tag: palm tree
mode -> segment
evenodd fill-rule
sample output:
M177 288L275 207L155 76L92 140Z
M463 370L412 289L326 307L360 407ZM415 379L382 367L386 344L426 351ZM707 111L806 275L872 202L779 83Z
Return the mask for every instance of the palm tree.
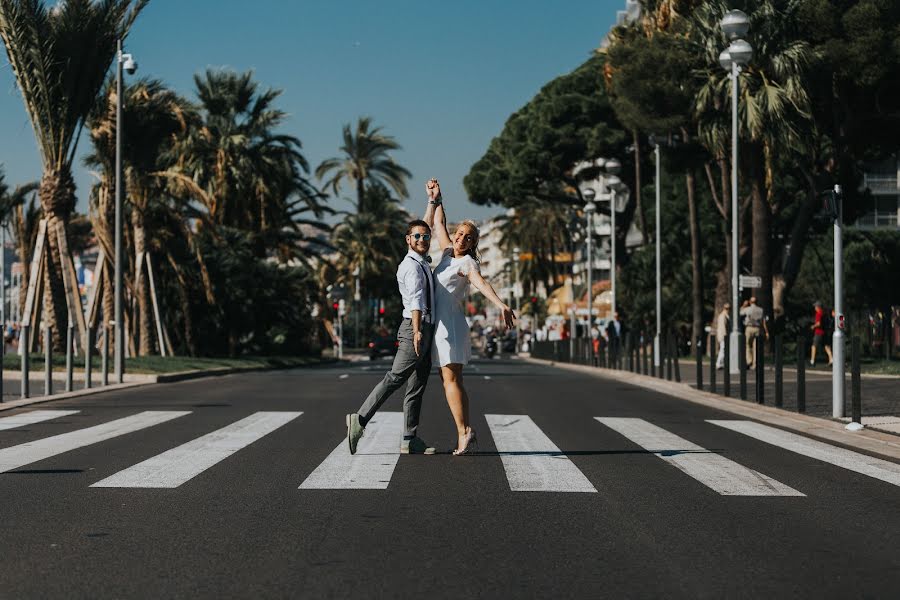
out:
M568 235L572 212L572 208L562 203L539 200L525 201L514 213L498 217L502 245L509 256L516 247L531 258L520 263L523 289L534 291L541 282L549 289L555 288L559 283L561 274L557 258L558 254L563 252L569 242Z
M123 158L132 229L133 263L131 289L136 300L136 313L130 321L136 332L138 354L144 356L151 354L154 349L148 279L144 274L144 258L150 250L150 237L146 222L151 203L160 201L166 194L167 179L156 174L166 166L162 161L163 156L174 143L176 137L185 132L192 117L192 109L188 102L156 80L144 79L123 89L123 117L128 133L123 149ZM116 86L111 80L87 123L95 151L85 159L88 165L100 168L102 193L95 194L94 224L102 245L106 251L107 268L112 268L111 240L112 236L109 191L113 188L116 126ZM104 285L104 298L110 296L109 285Z
M752 267L754 274L762 278L762 287L757 294L759 305L771 315L773 306L770 222L777 202L773 178L776 161L788 153L802 154L807 147L808 133L812 126L810 103L804 80L812 55L810 46L800 34L798 13L802 7L802 0L789 0L777 5L771 0L756 0L746 7L751 20L751 42L754 47L754 58L740 75L740 99L739 128L744 160L740 166L749 185L752 208ZM731 138L729 111L730 87L726 74L718 65L718 54L726 45L718 23L729 7L720 0L715 0L701 4L692 14L690 35L705 62L699 73L705 81L698 94L695 110L701 140L713 156L726 156L725 150Z
M124 38L148 0L61 0L50 9L38 0L0 0L0 34L34 131L42 161L43 173L39 189L41 207L51 233L61 222L64 232L75 204L75 186L71 172L79 134L101 88L117 49L117 41ZM62 348L61 332L65 330L67 319L66 300L62 279L63 259L57 237L49 234L44 298L45 314L55 333L54 344Z
M316 169L315 176L320 179L331 176L325 183L325 189L330 188L336 196L344 183L352 184L355 188L357 197L356 204L358 213L370 210L365 198L366 184L380 183L390 188L401 198L406 198L408 194L406 182L412 176L409 171L395 162L389 153L402 148L393 137L382 134L382 127L372 127L371 117L360 117L357 123L355 132L351 131L349 123L343 126L343 143L340 149L342 156L325 159Z
M31 251L37 237L40 209L34 193L38 188L37 181L18 186L10 193L9 189L5 182L4 172L0 169L0 223L7 224L11 229L15 240L18 259L23 266L23 273L19 291L19 306L23 308L27 292L29 272L28 268L31 258Z

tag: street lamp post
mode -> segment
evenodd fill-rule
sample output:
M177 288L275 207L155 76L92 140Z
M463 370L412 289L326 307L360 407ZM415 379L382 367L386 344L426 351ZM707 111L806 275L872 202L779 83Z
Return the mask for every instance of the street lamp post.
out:
M617 262L616 258L617 244L616 214L617 210L615 185L616 187L622 182L618 179L617 175L621 169L621 162L614 158L606 161L604 165L605 171L611 175L606 182L609 189L609 199L611 227L610 234L611 265L610 270L611 296L611 310L614 318L617 308L616 277L616 270Z
M520 248L513 247L515 276L513 289L514 291L514 308L516 316L515 325L516 336L515 341L516 349L518 353L520 346L520 325L519 321L520 313L520 304L521 290L519 289L520 283L519 266L520 268Z
M834 305L835 319L832 344L833 349L832 372L833 418L841 418L845 416L845 352L843 299L843 242L842 238L843 222L843 203L841 185L835 185L833 194L835 211L833 228L834 238Z
M587 201L584 210L586 215L587 231L587 269L586 274L588 322L586 336L590 341L593 322L593 313L592 306L593 302L592 293L592 277L593 255L592 241L593 233L593 224L592 215L596 210L596 206L593 201L596 195L593 189L589 188L582 193Z
M740 10L730 10L723 18L720 24L722 30L730 41L730 45L719 56L720 65L730 73L732 102L732 232L732 329L729 350L731 354L730 369L732 373L739 373L741 366L740 355L743 345L743 336L739 323L739 221L738 198L738 128L739 76L742 67L748 63L752 56L752 46L741 38L748 33L750 24L749 17Z
M653 349L653 355L654 367L661 368L661 355L660 351L661 335L661 230L660 203L660 148L658 143L654 143L655 170L655 206L656 254L656 331Z

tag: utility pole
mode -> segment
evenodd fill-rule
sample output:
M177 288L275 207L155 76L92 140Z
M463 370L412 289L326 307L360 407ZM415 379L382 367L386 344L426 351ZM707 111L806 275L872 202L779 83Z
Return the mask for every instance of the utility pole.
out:
M833 367L832 378L833 400L833 418L840 418L845 416L845 368L844 327L845 323L843 307L843 250L842 231L843 227L842 216L842 190L840 185L835 185L832 194L834 205L834 302L835 319L832 345L833 351Z

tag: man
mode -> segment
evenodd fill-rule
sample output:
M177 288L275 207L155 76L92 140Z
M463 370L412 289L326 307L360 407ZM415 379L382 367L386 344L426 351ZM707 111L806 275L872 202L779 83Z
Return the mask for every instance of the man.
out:
M757 340L760 335L760 328L764 333L763 341L768 337L767 326L763 309L756 304L757 300L755 297L751 297L748 305L740 310L740 315L744 317L745 323L746 351L746 365L748 369L755 367L755 361L757 345Z
M718 346L718 351L716 363L716 368L723 371L726 349L726 345L729 333L730 316L731 306L727 301L723 306L722 311L717 315L716 322L716 338Z
M357 413L346 415L348 444L351 454L355 454L359 440L363 436L366 425L389 396L408 381L403 406L405 430L400 449L401 454L435 454L435 449L424 442L417 434L422 398L432 366L431 352L434 329L432 321L435 294L433 278L427 256L430 245L431 233L430 227L423 220L414 220L408 224L406 239L409 250L397 270L397 281L403 304L403 319L398 330L399 347L391 369L369 395Z
M625 328L620 318L618 311L613 314L613 318L607 323L606 330L610 360L613 364L617 364L620 354L622 346L622 341L625 334Z
M811 347L811 352L810 365L814 367L816 363L817 349L820 353L823 349L828 357L828 366L832 364L833 358L831 348L827 340L830 327L829 328L824 309L820 301L814 302L814 322L811 328L813 331L813 343ZM834 312L832 309L832 320Z

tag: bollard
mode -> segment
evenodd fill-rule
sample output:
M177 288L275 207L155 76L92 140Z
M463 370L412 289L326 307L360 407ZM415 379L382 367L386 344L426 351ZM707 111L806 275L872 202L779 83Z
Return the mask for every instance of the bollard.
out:
M4 402L3 397L3 362L5 355L5 324L3 324L3 331L0 331L0 336L2 336L2 340L0 340L0 403Z
M92 355L92 333L90 325L88 325L85 330L85 341L84 345L85 361L85 384L84 389L90 389L92 384L91 377L92 379L92 367L91 363Z
M649 375L650 373L649 369L648 356L646 337L645 335L642 335L642 341L641 345L642 351L643 370L643 375Z
M703 357L702 348L702 337L698 337L696 341L695 353L696 359L696 387L699 391L703 389L703 366L702 361Z
M21 359L21 396L24 400L30 396L29 376L29 371L28 342L30 331L30 325L23 325L20 330L19 345L19 352Z
M670 382L673 378L672 366L671 345L671 336L667 333L664 338L663 347L665 359L664 361L666 366L666 379Z
M797 413L806 413L805 382L806 351L805 346L805 339L802 335L798 340L797 345Z
M731 388L730 357L731 353L728 346L729 342L726 337L726 345L724 354L723 388L725 397L730 397L731 393Z
M108 362L109 354L109 327L104 324L102 335L102 352L101 359L102 381L102 386L107 386L109 383L109 366Z
M739 375L740 397L741 400L747 400L747 375L746 352L746 348L740 348L738 352L739 368Z
M44 327L45 370L44 383L44 395L48 396L53 394L52 367L52 328L48 325Z
M756 361L756 402L759 404L764 404L764 385L765 381L764 364L765 342L763 337L761 336L757 338L755 346Z
M74 326L70 321L67 328L66 368L66 382L65 391L69 392L73 391L73 336Z
M775 406L779 408L783 407L783 341L781 335L776 335L774 340L775 346L775 353L774 357L775 365Z
M716 393L716 353L718 344L713 342L715 338L710 337L709 346L710 370L710 382L709 386L712 393Z
M851 354L851 365L852 397L851 416L852 422L861 424L861 385L860 362L860 336L854 335L852 339Z
M678 347L678 339L677 335L671 337L672 352L671 350L672 360L674 364L674 369L675 381L681 383L680 368L680 364L679 360L680 354Z

